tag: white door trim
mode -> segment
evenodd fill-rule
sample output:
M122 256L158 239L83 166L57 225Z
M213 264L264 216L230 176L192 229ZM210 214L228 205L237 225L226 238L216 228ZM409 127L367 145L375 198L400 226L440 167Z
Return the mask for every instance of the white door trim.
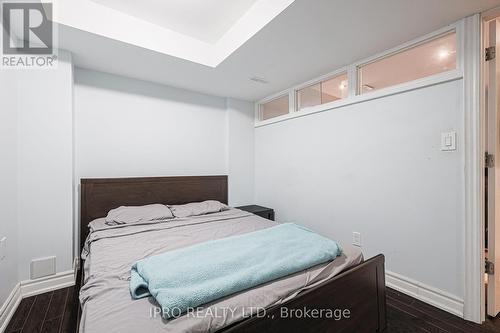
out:
M482 77L481 73L482 65L482 18L477 14L463 19L464 75L464 122L465 136L464 140L465 156L465 230L465 254L464 319L480 323L484 320L484 281L483 277L484 271L484 177L484 141L482 135L484 131L484 111L481 106Z

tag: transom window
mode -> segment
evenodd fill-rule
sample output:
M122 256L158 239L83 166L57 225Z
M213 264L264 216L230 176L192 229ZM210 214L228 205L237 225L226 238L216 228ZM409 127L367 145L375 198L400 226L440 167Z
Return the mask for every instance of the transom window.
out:
M306 114L318 112L362 101L381 97L385 95L438 83L451 78L458 78L463 76L458 47L459 41L463 38L456 25L452 28L444 29L405 45L387 52L381 56L375 57L349 65L332 73L310 81L315 83L307 83L290 88L280 94L276 98L263 100L257 103L258 121L264 121L278 117L282 120ZM369 92L379 91L378 93L370 96ZM398 86L388 90L383 89ZM318 107L327 104L323 107Z
M335 101L344 98L348 97L348 84L347 73L338 75L328 79L311 85L301 89L297 90L296 97L296 110L301 110L308 107L319 105Z
M456 32L451 32L433 39L429 40L405 50L399 52L358 67L358 94L363 94L380 89L391 86L411 81L455 69L457 65L456 42Z
M260 120L265 120L273 118L284 115L289 113L289 95L284 95L267 102L260 105Z

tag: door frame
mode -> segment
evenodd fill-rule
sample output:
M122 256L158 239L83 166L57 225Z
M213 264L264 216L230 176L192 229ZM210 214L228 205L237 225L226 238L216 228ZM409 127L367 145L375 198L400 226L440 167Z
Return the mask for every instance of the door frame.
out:
M484 30L487 22L500 16L500 6L479 14L464 19L464 74L465 148L465 279L464 302L464 318L478 323L484 322L486 317L486 288L484 279L485 269L485 180L484 175L487 131L485 119L486 112L485 77L484 73L487 69L487 64L484 57L485 41Z
M464 231L465 241L464 256L465 260L464 319L480 323L484 322L485 316L484 252L484 215L485 211L484 188L485 184L484 167L485 142L484 138L485 130L485 109L483 75L482 75L485 65L483 55L483 29L484 15L477 14L463 19L464 29L464 110L464 124L465 182L465 216L465 226Z

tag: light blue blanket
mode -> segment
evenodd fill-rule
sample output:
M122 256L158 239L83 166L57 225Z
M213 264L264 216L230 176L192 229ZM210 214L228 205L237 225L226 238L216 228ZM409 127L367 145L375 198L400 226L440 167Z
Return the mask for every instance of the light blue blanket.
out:
M167 319L178 313L183 313L190 309L229 295L306 269L319 264L331 261L341 254L342 249L336 242L295 224L289 223L241 235L210 241L152 256L136 262L132 267L130 285L131 296L136 299L152 295L161 306L163 316Z

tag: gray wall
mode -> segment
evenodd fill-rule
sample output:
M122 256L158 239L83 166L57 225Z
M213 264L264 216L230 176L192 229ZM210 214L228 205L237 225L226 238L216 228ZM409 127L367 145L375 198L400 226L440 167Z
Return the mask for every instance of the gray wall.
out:
M19 250L19 277L20 281L30 279L30 263L33 259L51 256L56 256L56 273L72 271L73 266L72 243L73 229L72 225L73 211L72 185L73 171L73 125L72 88L73 84L71 56L67 52L59 51L57 69L43 70L17 70L19 89L17 125L18 129L18 202Z
M0 169L0 239L7 236L7 253L5 259L0 262L0 306L4 303L18 281L17 261L18 249L17 188L17 82L13 71L3 71L0 74L0 154L1 158Z
M253 119L253 103L202 94L190 91L89 70L77 69L75 73L75 188L77 190L80 178L91 177L169 176L180 175L208 175L229 174L229 201L230 205L249 204L253 202L253 153L254 134ZM78 207L78 192L75 192L75 207Z
M463 124L464 120L462 79L449 82L347 106L257 128L255 146L256 202L275 208L278 221L300 223L345 244L351 244L353 231L361 232L364 253L367 258L382 252L386 255L386 269L464 299L464 175ZM456 129L458 136L458 150L454 152L440 152L440 133Z

